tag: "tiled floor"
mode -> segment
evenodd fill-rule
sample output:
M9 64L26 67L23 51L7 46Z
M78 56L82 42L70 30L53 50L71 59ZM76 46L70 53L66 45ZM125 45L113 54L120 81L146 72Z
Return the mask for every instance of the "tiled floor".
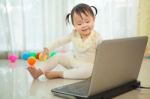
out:
M0 60L0 99L62 99L62 98L54 96L52 94L49 90L55 87L60 86L67 84L72 83L79 81L80 80L74 80L60 79L48 80L43 76L40 77L39 80L33 80L29 73L26 69L27 64L25 61L19 60L14 64L10 64L8 60ZM116 99L150 99L150 89L140 89L132 91L131 91L115 98ZM141 82L143 86L150 86L150 60L146 59L144 59L141 70L139 75L139 79Z

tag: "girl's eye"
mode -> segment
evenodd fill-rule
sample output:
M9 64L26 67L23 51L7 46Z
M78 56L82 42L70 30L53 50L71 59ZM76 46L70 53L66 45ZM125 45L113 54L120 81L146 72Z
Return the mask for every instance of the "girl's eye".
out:
M82 24L77 24L80 25Z

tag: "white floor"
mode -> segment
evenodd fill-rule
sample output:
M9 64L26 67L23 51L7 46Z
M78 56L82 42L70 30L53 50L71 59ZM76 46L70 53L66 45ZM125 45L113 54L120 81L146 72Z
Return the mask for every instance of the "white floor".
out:
M40 77L39 80L33 80L29 73L26 69L27 64L25 61L19 60L14 64L10 64L8 60L0 60L0 99L62 99L62 98L54 96L52 94L50 91L51 89L55 87L60 86L67 84L72 83L79 81L80 80L74 80L60 79L48 80L43 76ZM150 89L140 89L132 91L131 91L115 98L116 99L150 99ZM141 82L143 86L149 86L150 88L150 59L144 59L141 70L139 75L139 79Z

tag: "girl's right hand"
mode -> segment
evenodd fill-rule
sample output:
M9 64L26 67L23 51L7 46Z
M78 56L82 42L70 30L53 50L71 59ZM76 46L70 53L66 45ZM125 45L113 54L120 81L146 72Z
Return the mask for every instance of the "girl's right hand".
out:
M45 55L49 55L49 49L48 48L44 48L43 54Z
M45 57L46 59L49 55L49 49L48 48L44 48L44 50L41 54L40 56L40 60L45 60Z

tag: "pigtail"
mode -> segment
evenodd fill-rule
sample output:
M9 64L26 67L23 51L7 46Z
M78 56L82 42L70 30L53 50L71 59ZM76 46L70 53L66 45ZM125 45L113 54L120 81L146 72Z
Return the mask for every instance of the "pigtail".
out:
M71 14L69 12L66 16L66 24L71 22L69 22L69 17Z
M97 15L98 11L96 7L95 6L91 6L91 8L94 8L95 12L95 17Z

